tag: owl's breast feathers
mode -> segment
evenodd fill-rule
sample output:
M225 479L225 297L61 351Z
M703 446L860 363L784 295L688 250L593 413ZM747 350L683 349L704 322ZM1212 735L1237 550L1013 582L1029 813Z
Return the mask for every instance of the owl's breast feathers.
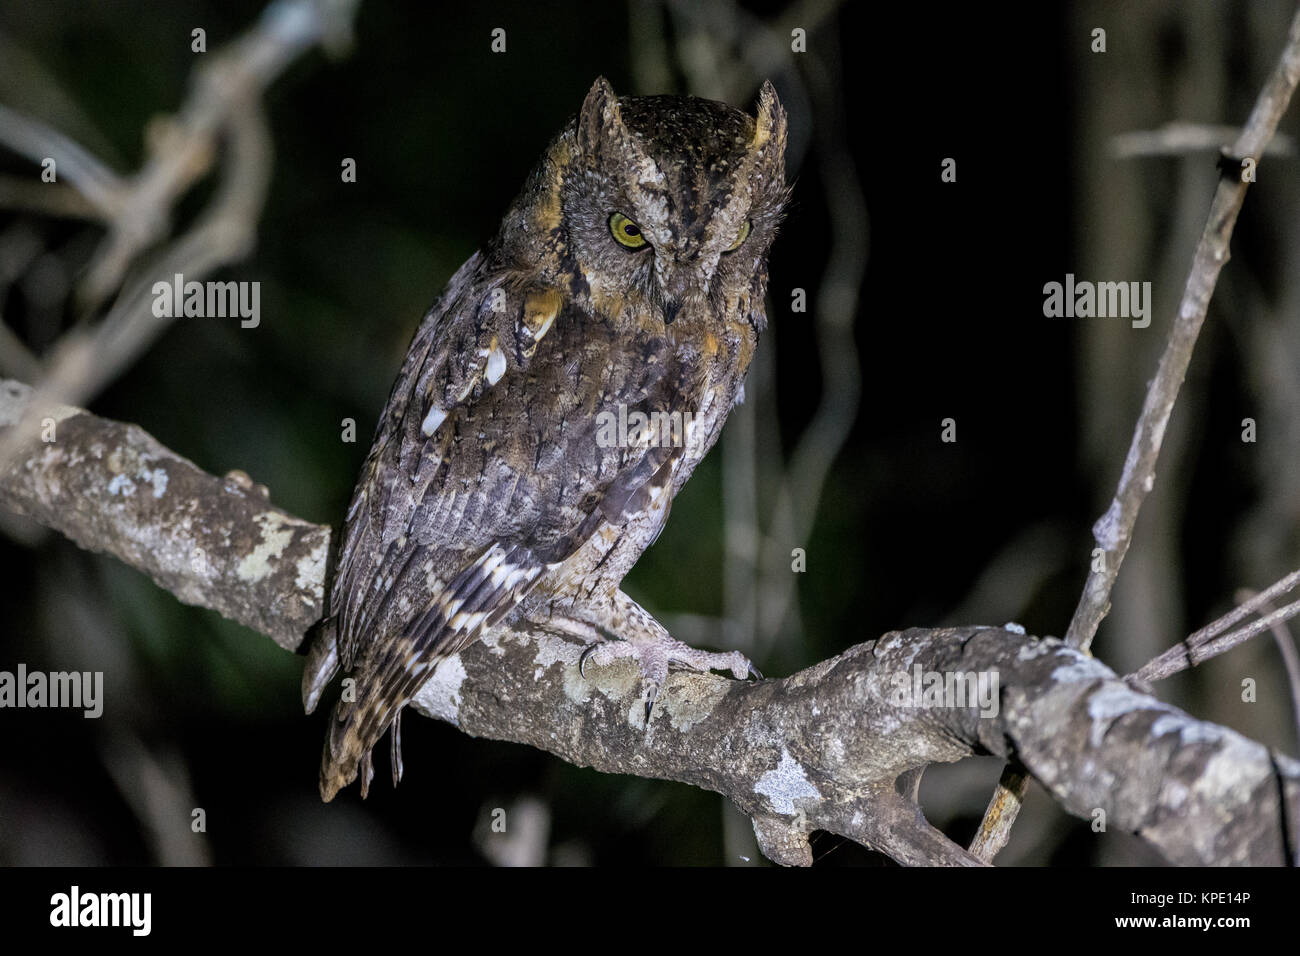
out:
M386 730L397 718L443 657L463 649L486 628L501 622L548 572L555 572L605 524L619 529L664 493L671 495L716 438L747 363L704 362L700 351L652 326L630 330L575 303L567 291L529 285L490 267L478 253L461 268L418 329L388 402L348 512L330 606L337 634L337 659L357 682L336 708L322 763L321 790L327 800L362 771L363 796L372 773L369 752ZM394 778L401 760L394 750Z

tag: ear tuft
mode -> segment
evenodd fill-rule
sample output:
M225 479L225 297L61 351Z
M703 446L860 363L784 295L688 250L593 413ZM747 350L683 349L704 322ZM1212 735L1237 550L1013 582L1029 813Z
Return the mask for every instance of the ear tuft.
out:
M770 80L765 80L759 95L756 117L755 133L751 148L756 151L762 149L771 141L775 141L779 149L783 150L786 127L786 114L780 102L775 89Z
M599 76L594 82L584 100L578 119L578 144L581 151L591 160L598 154L600 145L611 131L622 131L622 121L617 97L609 83L603 76Z

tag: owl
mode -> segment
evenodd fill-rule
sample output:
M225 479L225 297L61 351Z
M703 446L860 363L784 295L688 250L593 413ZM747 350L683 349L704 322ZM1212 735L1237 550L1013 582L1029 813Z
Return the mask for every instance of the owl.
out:
M788 195L784 172L786 116L770 83L763 85L754 118L723 103L680 96L616 96L607 80L598 78L575 116L551 142L492 239L460 268L417 329L388 401L347 512L327 613L304 675L304 700L309 713L340 667L354 679L330 719L319 784L326 802L360 775L363 798L373 775L371 749L390 730L393 784L401 779L400 717L439 662L496 628L537 627L587 643L580 665L631 656L643 675L647 719L670 665L758 676L743 655L704 652L681 644L619 588L623 577L663 528L673 499L717 438L730 410L737 402L765 317L768 254Z

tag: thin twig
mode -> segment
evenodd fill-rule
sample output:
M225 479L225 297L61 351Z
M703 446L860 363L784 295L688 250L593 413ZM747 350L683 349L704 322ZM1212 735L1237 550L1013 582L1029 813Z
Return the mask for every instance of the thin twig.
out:
M1300 582L1300 569L1285 576L1261 592L1245 591L1241 602L1230 611L1194 632L1178 644L1161 653L1128 677L1145 681L1161 679L1220 653L1206 655L1202 650L1230 628L1257 610L1263 609L1267 613L1273 612L1269 602L1274 598L1293 590ZM1181 661L1182 665L1170 670L1166 670L1172 663ZM1255 636L1256 631L1247 636Z
M96 221L103 218L103 211L80 190L65 183L44 183L35 181L29 176L0 175L0 208L33 213L60 218Z
M1245 618L1258 609L1268 609L1268 601L1292 590L1300 583L1300 569L1285 576L1261 592L1256 593L1247 591L1245 599L1231 611L1201 628L1186 638L1182 644L1191 647L1199 646Z
M1182 155L1193 152L1218 151L1223 143L1231 141L1240 135L1240 129L1230 126L1189 123L1175 121L1155 130L1142 130L1118 134L1111 138L1109 146L1113 156L1121 159L1157 156ZM1291 156L1295 150L1293 140L1287 135L1279 133L1264 150L1264 156Z
M777 640L797 599L796 576L789 572L790 548L805 545L812 531L831 469L848 439L858 415L862 389L860 366L853 325L869 254L869 214L860 181L842 132L849 126L841 96L837 95L830 66L819 56L811 55L802 61L812 103L822 119L815 130L831 230L831 246L813 305L823 392L817 410L795 446L776 492L769 529L770 541L760 555L762 573L760 625L767 646ZM835 36L827 35L822 46L834 50L837 45Z
M1293 715L1297 736L1297 742L1300 743L1300 656L1289 628L1283 622L1278 622L1271 628L1279 653L1282 658L1291 696ZM1254 592L1248 589L1240 589L1237 594L1238 601L1246 601L1255 596ZM1270 603L1262 606L1265 613L1271 613L1274 609Z
M3 316L0 316L0 374L33 381L40 373L42 367L39 359L30 351L22 340L4 323Z
M1168 677L1213 658L1270 629L1274 626L1300 614L1300 601L1296 601L1262 617L1255 621L1233 631L1203 639L1194 645L1190 638L1167 650L1128 677L1148 684Z
M55 161L56 181L71 184L97 211L104 220L110 221L120 214L126 186L122 178L80 145L56 130L33 118L0 104L0 143L40 165L50 159Z

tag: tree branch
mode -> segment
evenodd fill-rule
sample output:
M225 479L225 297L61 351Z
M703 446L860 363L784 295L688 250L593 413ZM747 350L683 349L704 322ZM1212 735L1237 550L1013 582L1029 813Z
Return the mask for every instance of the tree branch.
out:
M88 550L108 553L141 570L185 603L209 608L272 637L282 648L296 650L306 629L322 615L324 575L331 529L305 522L273 507L245 480L215 478L160 444L138 427L102 419L75 408L60 406L48 411L44 425L36 423L38 435L55 440L28 445L0 479L0 504L60 532ZM21 383L0 379L0 436L12 433L34 391Z
M550 633L501 629L442 663L414 701L414 708L474 735L529 744L576 764L609 772L680 781L721 793L752 817L762 852L779 863L808 864L812 830L832 831L908 864L978 865L980 861L928 825L914 800L896 790L897 780L928 764L988 753L1020 761L1066 811L1139 834L1174 863L1277 863L1295 859L1300 806L1300 764L1224 728L1199 721L1128 686L1108 668L1056 639L1039 640L998 627L894 631L781 680L747 683L688 671L671 674L647 728L637 670L625 660L578 675L580 646ZM330 531L275 509L245 475L217 479L162 446L141 430L64 406L0 476L0 504L67 534L87 549L107 552L146 572L183 601L208 608L270 635L285 649L296 649L322 609ZM919 674L996 676L998 692L979 706L914 706L900 694ZM8 432L26 411L30 388L0 379L0 428Z

